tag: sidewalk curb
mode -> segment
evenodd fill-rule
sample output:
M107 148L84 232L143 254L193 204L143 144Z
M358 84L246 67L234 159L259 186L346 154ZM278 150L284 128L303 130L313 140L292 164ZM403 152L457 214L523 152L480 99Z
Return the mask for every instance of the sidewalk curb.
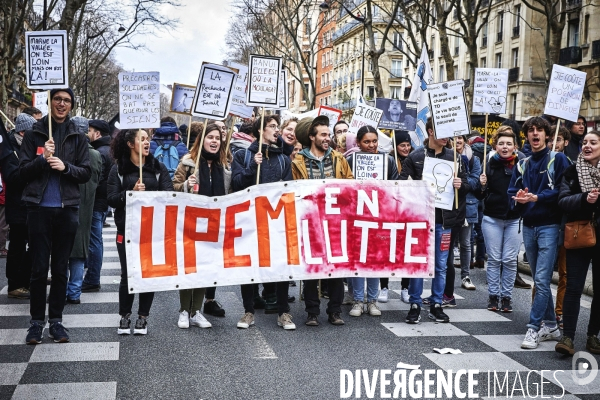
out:
M531 270L529 264L519 261L518 264L518 271L527 275L531 277ZM586 279L586 283L584 287L583 293L592 297L594 296L593 291L593 286L590 279ZM558 273L554 271L552 279L552 283L558 285Z

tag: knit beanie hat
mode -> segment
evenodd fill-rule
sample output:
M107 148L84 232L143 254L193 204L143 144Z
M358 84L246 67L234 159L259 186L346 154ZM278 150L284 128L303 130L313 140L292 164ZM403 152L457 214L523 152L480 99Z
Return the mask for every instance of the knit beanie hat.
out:
M20 132L27 131L32 129L33 125L36 121L36 119L30 115L25 113L21 113L16 117L15 124L15 132Z

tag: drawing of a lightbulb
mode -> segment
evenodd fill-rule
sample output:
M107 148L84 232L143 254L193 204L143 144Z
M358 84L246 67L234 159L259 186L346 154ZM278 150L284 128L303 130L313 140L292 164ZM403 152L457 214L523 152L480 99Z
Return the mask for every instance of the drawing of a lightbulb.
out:
M451 178L452 178L453 174L452 168L448 165L443 163L439 163L434 166L433 171L433 176L436 181L437 191L442 194L445 190L446 186Z

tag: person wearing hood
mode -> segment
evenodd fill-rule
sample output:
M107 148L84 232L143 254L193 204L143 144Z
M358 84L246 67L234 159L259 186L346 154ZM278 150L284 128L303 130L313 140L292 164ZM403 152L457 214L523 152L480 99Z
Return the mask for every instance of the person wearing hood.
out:
M189 152L185 144L181 139L180 131L173 118L167 116L162 118L160 128L155 129L150 144L150 153L160 162L166 166L172 179L176 169L182 157ZM176 152L171 150L174 145Z
M579 115L576 122L566 121L565 126L570 132L570 139L568 145L564 148L564 153L571 161L575 162L581 152L581 142L583 138L587 132L587 121L583 116Z
M394 130L396 146L397 160L397 168L399 175L402 169L402 164L404 161L413 150L412 148L410 136L407 131ZM391 156L394 152L394 149L390 152Z
M253 127L253 123L245 123L240 126L239 131L232 134L232 138L230 144L230 150L233 156L238 151L248 149L252 143L257 139L252 135Z
M291 161L283 152L283 143L280 138L279 121L279 115L265 115L263 119L257 119L253 126L253 133L256 138L262 137L262 147L259 149L259 140L254 140L247 149L237 151L234 155L232 165L232 185L233 191L240 191L257 184L257 172L260 164L260 179L258 184L292 180ZM289 312L288 297L289 281L276 282L275 299L269 294L268 304L275 300L278 314L277 324L286 330L294 330L296 327ZM250 284L240 285L245 313L237 324L237 328L246 329L254 324L254 285ZM272 292L266 288L273 285L263 284L267 293Z
M304 147L296 156L292 162L292 175L295 180L304 179L354 179L350 167L342 154L334 150L329 146L331 139L329 128L329 119L325 116L319 116L314 119L307 117L298 122L296 126L296 138ZM332 325L343 325L344 321L340 318L344 292L343 278L332 278L327 280L329 299L327 308L328 320ZM305 325L310 326L319 326L318 316L320 312L320 303L318 289L318 279L304 280L304 291L305 309L308 315Z

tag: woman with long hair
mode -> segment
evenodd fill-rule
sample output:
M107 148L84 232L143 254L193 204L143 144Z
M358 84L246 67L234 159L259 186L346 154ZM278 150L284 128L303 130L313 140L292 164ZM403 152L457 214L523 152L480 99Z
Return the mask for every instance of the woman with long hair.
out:
M197 135L194 144L189 153L183 157L175 173L173 182L175 191L198 194L211 197L225 195L230 191L231 171L227 169L227 160L225 144L221 139L221 130L217 124L208 124L202 146L200 143L202 134ZM215 316L225 316L225 311L215 299L215 287L209 288L197 288L180 290L180 307L178 324L179 328L186 329L191 325L209 329L212 325L200 312L206 294L206 301L204 305L204 313ZM191 126L192 130L202 130L203 124L195 122ZM196 162L200 153L199 171L196 170Z
M150 146L148 134L145 130L139 130L122 130L116 136L111 145L112 154L116 162L109 173L107 188L107 196L108 204L115 209L114 218L117 229L116 244L121 266L121 279L119 289L119 313L121 317L118 334L130 334L131 312L134 299L134 294L129 293L127 274L127 264L125 248L126 191L173 191L173 186L168 170L149 152ZM145 335L147 331L147 320L154 296L153 292L139 293L138 319L135 324L133 334L138 335ZM142 165L142 180L140 176L140 165Z

